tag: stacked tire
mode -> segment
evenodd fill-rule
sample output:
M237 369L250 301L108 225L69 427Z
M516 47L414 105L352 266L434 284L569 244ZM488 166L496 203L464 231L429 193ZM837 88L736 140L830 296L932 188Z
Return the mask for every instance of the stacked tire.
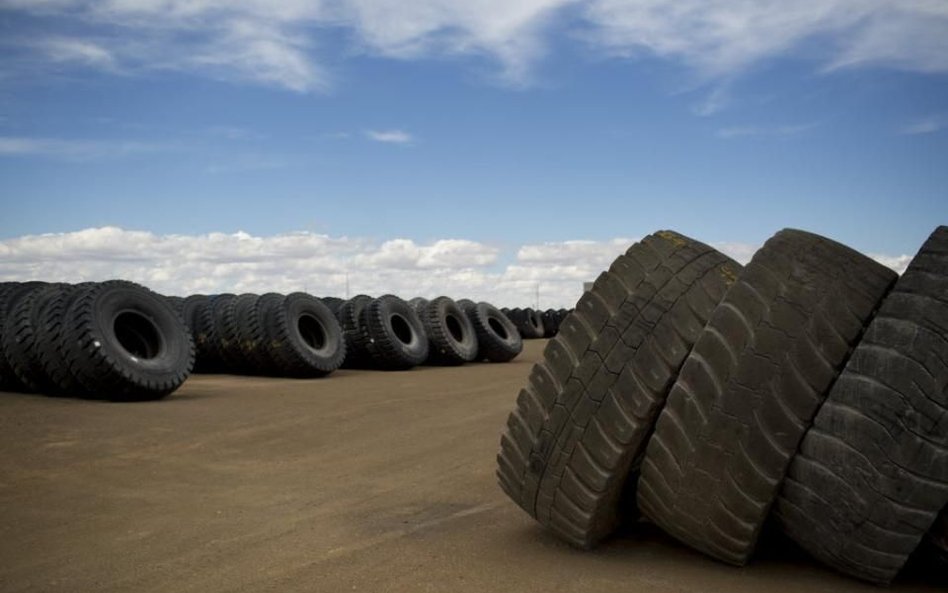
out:
M197 371L307 378L325 376L339 368L346 356L346 344L342 330L332 310L320 299L304 292L287 294L271 293L260 295L250 293L242 294L192 295L183 299L168 297L193 335L197 351Z
M191 373L195 357L194 344L180 316L164 298L142 286L126 281L115 281L74 285L42 282L4 283L0 287L0 388L6 390L119 401L151 400L163 398L178 388Z
M649 236L617 259L564 321L520 394L501 441L497 472L502 489L533 517L572 544L587 549L614 531L621 520L642 515L687 545L725 562L743 566L751 557L768 519L813 556L842 572L874 583L889 583L913 554L944 563L948 538L948 254L948 226L934 231L901 278L872 260L834 241L801 231L787 229L773 236L743 269L705 245L666 230Z

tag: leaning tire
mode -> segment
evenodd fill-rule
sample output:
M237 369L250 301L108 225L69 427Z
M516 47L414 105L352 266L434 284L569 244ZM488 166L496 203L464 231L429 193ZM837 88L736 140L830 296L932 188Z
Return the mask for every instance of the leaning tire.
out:
M405 301L394 295L384 295L368 304L362 311L361 328L367 340L366 347L372 365L377 368L387 370L406 370L423 363L428 358L429 344L423 327L416 313Z
M262 346L270 357L275 372L281 375L295 377L323 377L339 368L346 356L346 346L339 323L327 306L319 299L305 293L293 293L284 297L271 293L260 298L258 312L263 335Z
M477 360L486 360L490 362L507 362L519 355L523 347L522 339L517 329L505 314L489 303L481 302L465 311L474 328L478 344L478 351Z
M633 508L623 506L625 485L635 483L637 464L678 369L741 266L708 246L670 231L661 231L632 246L598 277L591 290L582 296L575 312L564 321L560 334L548 343L542 360L535 365L507 423L498 458L498 477L504 491L530 514L572 545L588 549L615 530L624 514L632 515Z
M102 282L82 291L66 313L65 357L74 376L83 387L85 396L115 400L145 400L162 398L177 389L189 375L194 362L194 347L189 334L175 311L159 296L143 287L124 281Z
M824 238L797 230L780 230L755 255L712 316L684 364L649 441L636 496L642 513L674 537L722 561L742 566L751 555L764 522L801 438L872 314L897 276L891 270L844 246Z
M818 412L790 467L774 512L785 533L815 557L842 572L875 583L886 584L896 576L948 501L948 269L948 227L942 226L928 239L883 303Z
M358 368L368 364L367 340L361 326L361 320L363 309L374 300L368 295L361 294L353 297L342 304L335 313L344 337L346 352L346 357L343 363L343 368Z
M50 302L62 294L63 285L55 284L41 284L21 292L11 305L5 318L2 340L2 346L8 363L20 385L27 391L41 393L53 391L53 386L44 369L40 358L37 338L42 316Z
M429 343L428 363L443 365L458 365L474 360L477 355L478 344L474 329L468 317L454 301L447 297L442 296L429 301L417 311Z
M11 320L11 312L21 299L26 297L35 290L48 284L44 282L33 281L22 283L15 282L4 283L0 290L0 388L14 391L28 389L17 378L16 373L9 360L10 355L5 345L8 340L15 340L15 337L8 336L9 332L14 332L13 324Z

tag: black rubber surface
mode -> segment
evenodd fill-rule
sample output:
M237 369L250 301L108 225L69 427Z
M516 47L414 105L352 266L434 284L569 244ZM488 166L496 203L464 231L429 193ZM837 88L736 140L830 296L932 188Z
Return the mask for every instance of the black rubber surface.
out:
M191 337L178 315L163 298L143 287L124 281L110 281L97 284L80 292L66 313L63 343L65 358L72 374L84 388L83 396L115 400L144 400L161 398L171 393L188 377L194 362L194 348Z
M457 365L475 360L478 350L478 344L473 325L462 309L451 299L445 295L426 302L416 309L429 342L428 363L442 365Z
M796 449L819 406L874 311L897 276L892 271L849 248L819 236L796 230L785 230L776 234L758 251L713 314L683 366L649 441L637 490L638 505L642 513L674 537L720 560L740 565L748 561Z
M17 378L14 370L9 361L4 344L7 340L16 338L5 337L8 331L13 331L13 322L9 322L10 328L6 329L11 316L11 311L22 298L28 295L37 288L47 284L43 282L33 281L24 283L14 282L0 284L0 387L9 391L28 390Z
M525 510L571 544L587 549L615 530L624 512L635 511L620 505L630 475L634 483L638 459L677 371L708 318L741 267L710 247L671 231L660 231L627 249L597 280L560 327L560 333L547 344L543 360L535 365L508 421L498 457L498 477L503 490Z
M407 302L394 295L384 295L366 305L362 312L361 328L366 338L366 350L373 367L386 370L406 370L423 363L428 357L429 343L421 322L416 313Z
M877 583L888 583L895 577L931 527L940 510L948 503L948 227L940 227L928 239L883 303L813 421L788 472L774 512L786 534L818 559L849 575Z
M342 304L336 311L336 316L343 333L346 351L346 357L343 363L343 368L356 368L366 365L370 362L367 347L367 338L361 327L362 311L373 300L371 296L362 294L353 297Z
M3 341L3 350L16 378L26 391L41 393L52 393L57 390L57 385L46 372L41 355L43 343L42 329L47 311L53 305L64 298L66 285L58 284L38 285L21 295L8 311L4 324ZM56 305L56 309L61 311L61 305Z
M324 376L339 368L346 357L346 345L339 323L328 307L319 299L305 293L294 293L284 296L273 293L260 297L257 310L259 325L263 334L260 346L272 361L268 366L281 375L299 377L315 377Z
M507 362L515 358L522 351L523 345L522 339L517 329L505 314L492 305L486 302L481 302L463 309L471 322L474 329L478 344L478 352L476 360L486 360L490 362Z

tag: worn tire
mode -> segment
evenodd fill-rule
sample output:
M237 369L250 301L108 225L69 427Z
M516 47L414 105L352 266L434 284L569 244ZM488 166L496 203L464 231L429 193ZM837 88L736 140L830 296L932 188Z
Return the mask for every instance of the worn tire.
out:
M80 292L65 314L64 355L70 370L84 389L83 396L121 401L160 399L168 395L180 386L189 374L194 362L194 347L190 335L177 314L164 299L145 288L126 281L110 281L97 284Z
M27 296L35 290L48 284L44 282L31 281L22 283L18 282L4 283L0 289L0 388L12 391L29 390L17 378L14 370L10 363L4 344L9 338L5 337L8 331L13 331L13 325L10 321L11 311L21 299ZM7 330L8 321L10 326Z
M336 316L342 330L345 342L346 352L346 357L343 363L343 368L357 368L365 366L370 362L367 350L367 338L361 327L362 310L374 299L370 296L361 294L353 297L342 304L336 312Z
M96 285L92 281L75 285L65 285L59 295L51 301L45 309L37 329L37 336L36 340L38 355L45 372L52 385L52 394L69 396L82 393L84 388L75 376L71 372L64 353L66 334L66 314L74 301L85 292Z
M246 293L238 296L231 305L230 313L233 317L233 322L236 326L237 341L236 346L241 358L247 363L243 369L234 369L246 374L266 374L272 371L272 358L266 348L266 339L258 313L259 294Z
M797 446L831 385L873 313L896 277L894 272L851 249L817 235L795 230L780 230L756 254L715 311L684 364L649 441L637 490L638 505L642 513L674 537L722 561L742 566L750 556Z
M574 546L589 548L614 531L622 518L635 510L622 504L627 483L634 484L637 462L678 370L713 311L741 267L707 245L670 231L661 231L632 246L598 277L591 290L582 296L575 312L564 321L560 335L548 342L542 360L535 365L507 423L498 458L498 477L504 492L541 523Z
M444 296L428 301L417 311L429 343L428 363L442 365L458 365L475 360L478 350L478 343L474 328L464 311L450 298Z
M277 374L293 377L318 377L327 375L340 367L346 357L346 344L338 320L321 300L305 293L296 292L284 297L273 293L259 297L257 312L263 336L261 344L272 361L268 366Z
M43 344L41 340L42 328L47 311L53 303L64 298L66 285L60 284L39 285L23 294L9 310L5 320L3 336L3 350L16 378L26 391L49 394L57 391L56 385L46 372L40 353Z
M491 362L507 362L514 359L521 353L523 346L522 339L517 329L507 316L491 304L485 302L481 302L464 310L474 328L478 344L478 352L476 360L485 360Z
M320 298L323 302L330 310L335 316L338 310L345 301L345 299L340 298L336 297L326 296Z
M199 295L195 298L194 307L193 323L191 329L196 351L196 367L199 372L220 372L225 367L220 350L220 343L215 316L215 310L214 303L220 295L208 295L203 298Z
M940 227L930 236L882 304L815 417L790 466L774 512L785 533L815 557L846 574L877 583L887 584L896 576L948 501L948 294L948 227Z
M429 343L423 326L415 311L402 299L393 295L384 295L366 305L362 312L361 325L366 340L366 348L372 367L387 370L406 370L421 364L427 359L429 351Z

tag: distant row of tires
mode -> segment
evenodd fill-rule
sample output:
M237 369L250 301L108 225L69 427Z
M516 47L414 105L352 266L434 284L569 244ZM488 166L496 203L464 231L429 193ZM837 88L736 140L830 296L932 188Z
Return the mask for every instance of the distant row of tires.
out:
M167 297L193 335L197 350L197 371L297 377L316 377L325 375L341 367L404 370L423 364L457 365L478 360L505 362L517 356L522 350L522 342L515 327L492 304L464 301L460 304L447 297L411 304L392 294L376 298L360 294L347 300L330 297L320 298L304 293L256 295L244 294L193 295L185 298Z
M559 326L569 313L569 309L548 309L544 311L538 311L531 308L500 309L515 326L523 339L553 338L559 331Z
M815 557L848 575L878 583L891 582L912 554L942 564L930 573L948 578L948 226L935 229L901 277L862 254L821 236L787 229L772 237L744 268L712 248L675 232L660 231L632 246L602 273L549 343L517 399L499 446L497 475L502 489L531 516L570 544L591 549L627 519L643 516L689 546L724 562L743 566L750 558L767 521Z
M132 282L116 281L76 284L33 282L0 284L0 390L116 400L149 400L164 397L179 387L192 371L297 377L320 377L342 367L405 370L421 364L457 365L472 361L507 362L522 351L522 340L516 326L490 303L464 300L457 303L447 297L414 302L414 306L391 294L376 298L360 295L348 300L331 298L321 299L305 293L229 294L164 297Z

